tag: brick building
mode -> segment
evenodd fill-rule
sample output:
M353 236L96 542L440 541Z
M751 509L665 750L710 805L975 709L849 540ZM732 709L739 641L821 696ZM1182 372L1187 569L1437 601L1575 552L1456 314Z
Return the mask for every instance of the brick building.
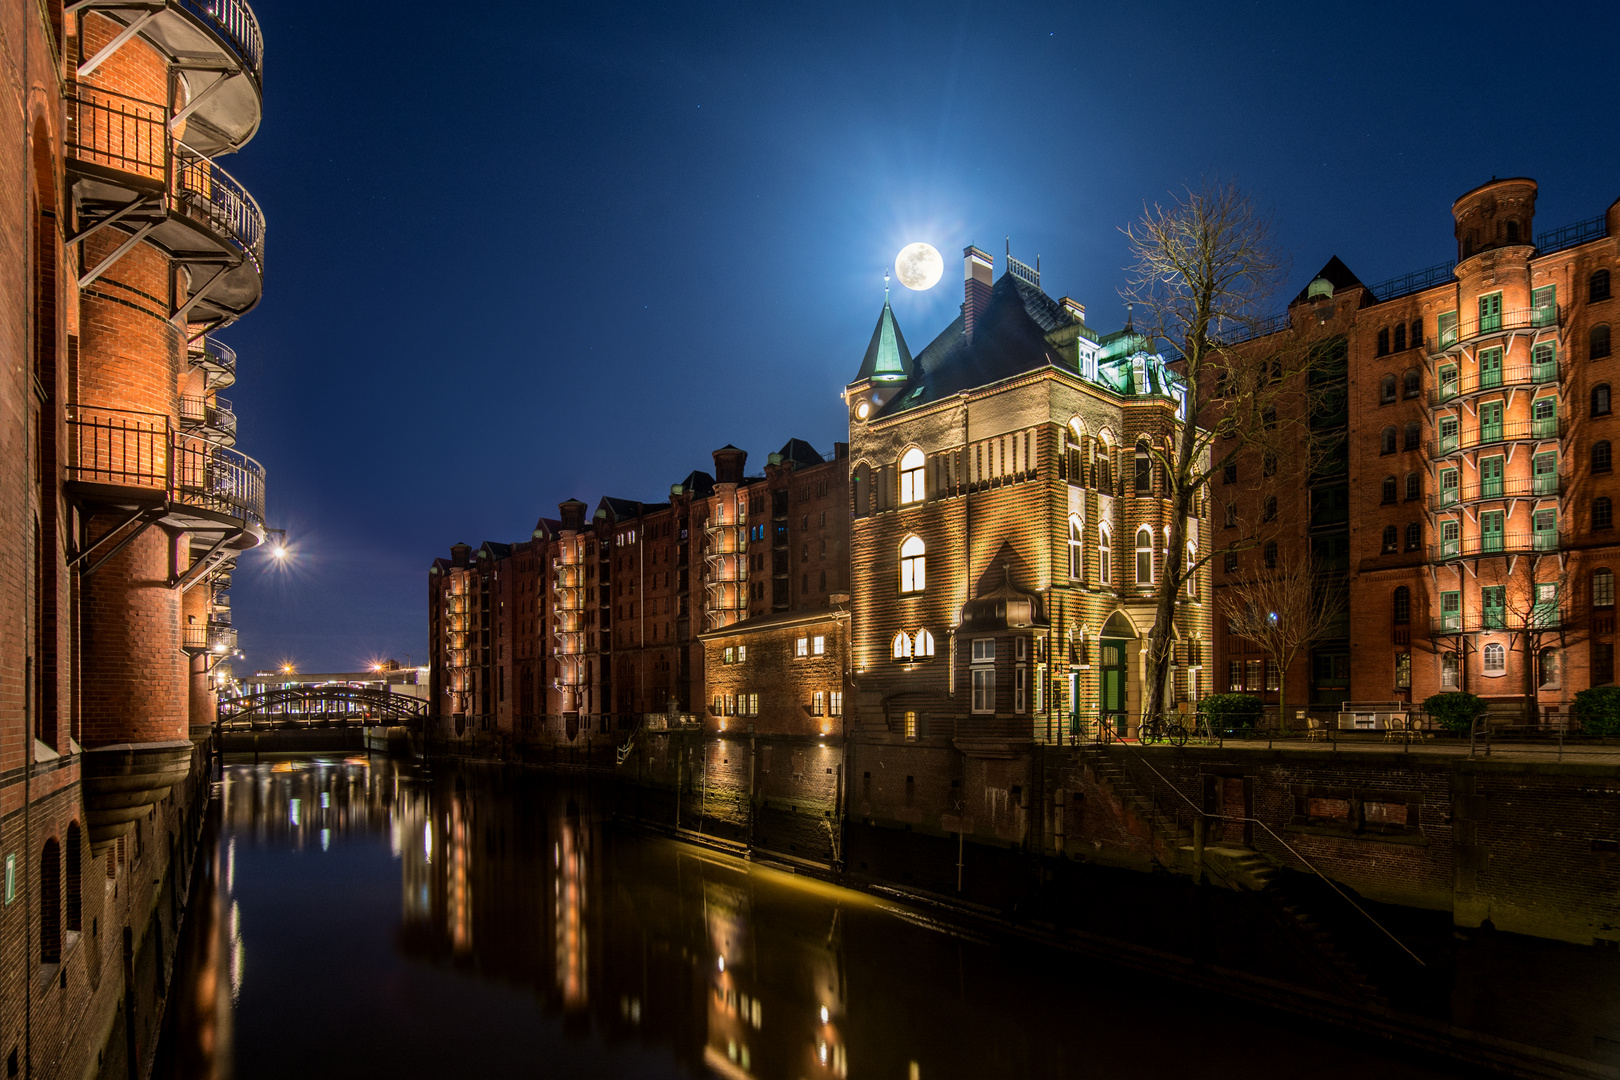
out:
M7 870L0 921L0 1051L10 1075L89 1074L98 1067L141 1076L149 1063L185 873L191 865L203 791L191 733L214 719L214 666L235 648L228 593L233 560L264 541L264 472L236 448L237 416L221 393L235 380L235 355L212 334L253 308L262 290L264 220L251 196L215 161L249 142L261 120L262 39L254 14L241 0L128 4L6 1L0 5L4 99L0 127L20 153L0 191L0 242L8 253L0 297L0 331L15 361L0 379L0 427L5 445L0 613L0 842Z
M1324 570L1346 576L1350 613L1341 639L1322 642L1289 673L1289 685L1310 689L1288 703L1331 709L1346 700L1419 702L1441 690L1462 689L1481 695L1505 713L1558 712L1581 688L1613 682L1613 573L1620 560L1613 529L1611 328L1620 316L1612 290L1620 232L1620 202L1593 219L1538 234L1534 231L1536 184L1528 179L1494 180L1461 196L1452 206L1456 259L1369 288L1335 257L1288 307L1288 324L1315 328L1326 363L1315 377L1339 392L1322 420L1347 432L1339 454L1305 483L1283 493L1281 558L1297 557L1311 544ZM1215 650L1224 688L1266 693L1255 648L1223 633ZM1218 567L1216 589L1226 589L1258 570L1256 552Z

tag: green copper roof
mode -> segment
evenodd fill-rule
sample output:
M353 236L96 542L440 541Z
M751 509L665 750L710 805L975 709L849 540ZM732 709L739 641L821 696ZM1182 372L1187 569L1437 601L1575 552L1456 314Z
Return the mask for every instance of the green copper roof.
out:
M886 300L855 382L867 379L882 382L899 382L910 378L914 371L914 362L889 304Z

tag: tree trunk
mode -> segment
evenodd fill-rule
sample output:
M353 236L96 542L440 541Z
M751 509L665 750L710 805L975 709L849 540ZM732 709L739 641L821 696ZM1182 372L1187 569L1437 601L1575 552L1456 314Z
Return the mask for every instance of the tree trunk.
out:
M1193 490L1189 484L1179 483L1174 497L1170 528L1160 579L1156 616L1149 643L1148 676L1143 715L1149 717L1162 715L1164 711L1164 690L1169 664L1175 609L1183 583L1180 579L1185 556L1186 530ZM1192 454L1195 441L1184 428L1179 434L1176 450L1176 469L1170 474L1180 479L1192 475Z

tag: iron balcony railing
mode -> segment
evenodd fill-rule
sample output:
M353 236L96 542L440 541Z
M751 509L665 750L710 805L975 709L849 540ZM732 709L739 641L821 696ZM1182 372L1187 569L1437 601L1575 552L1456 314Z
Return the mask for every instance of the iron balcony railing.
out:
M180 419L182 427L201 432L205 438L228 444L236 441L237 421L231 402L227 399L216 396L183 395L180 399Z
M166 415L76 405L68 410L67 425L71 445L67 468L69 479L89 483L148 490L174 504L240 519L250 524L263 526L265 492L263 467L253 459L233 449L174 431Z
M263 50L262 33L254 11L248 5L237 0L170 0L170 2L199 21L230 49L257 81L262 78Z
M1499 555L1554 552L1560 548L1562 536L1556 529L1519 533L1477 534L1429 545L1429 561L1439 563L1459 559Z
M198 626L184 626L183 647L186 651L226 654L236 649L238 640L237 630L227 625L210 624Z
M1432 459L1441 459L1479 447L1515 441L1544 441L1564 438L1567 430L1567 421L1562 417L1506 421L1499 424L1483 424L1451 436L1443 435L1426 443L1426 451Z
M1442 614L1429 620L1431 635L1525 631L1547 631L1573 624L1574 620L1570 610L1553 603L1533 605L1529 610L1493 609Z
M1444 510L1479 501L1500 499L1556 497L1562 494L1568 481L1568 477L1560 472L1537 476L1483 482L1448 490L1443 489L1429 498L1430 509L1436 511Z
M207 386L211 391L233 385L236 377L237 357L233 349L211 336L205 336L190 342L188 358L189 362L204 373Z
M1552 304L1483 316L1441 327L1434 339L1425 342L1431 355L1439 355L1487 336L1518 331L1559 327L1562 323L1561 305Z
M1554 383L1562 377L1561 365L1555 360L1538 363L1523 364L1471 373L1466 377L1440 383L1429 391L1429 405L1436 406L1478 393L1505 387Z
M222 167L168 138L169 112L167 107L96 87L77 83L67 94L68 124L67 148L75 161L128 173L162 188L165 209L201 225L240 251L262 273L265 224L261 209L251 195Z

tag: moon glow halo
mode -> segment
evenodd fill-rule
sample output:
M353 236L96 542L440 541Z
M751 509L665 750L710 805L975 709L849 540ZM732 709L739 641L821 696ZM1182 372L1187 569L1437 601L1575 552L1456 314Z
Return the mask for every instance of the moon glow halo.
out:
M937 284L943 273L943 261L939 252L928 243L916 242L908 245L901 250L895 260L896 277L907 288L918 291L926 290Z

